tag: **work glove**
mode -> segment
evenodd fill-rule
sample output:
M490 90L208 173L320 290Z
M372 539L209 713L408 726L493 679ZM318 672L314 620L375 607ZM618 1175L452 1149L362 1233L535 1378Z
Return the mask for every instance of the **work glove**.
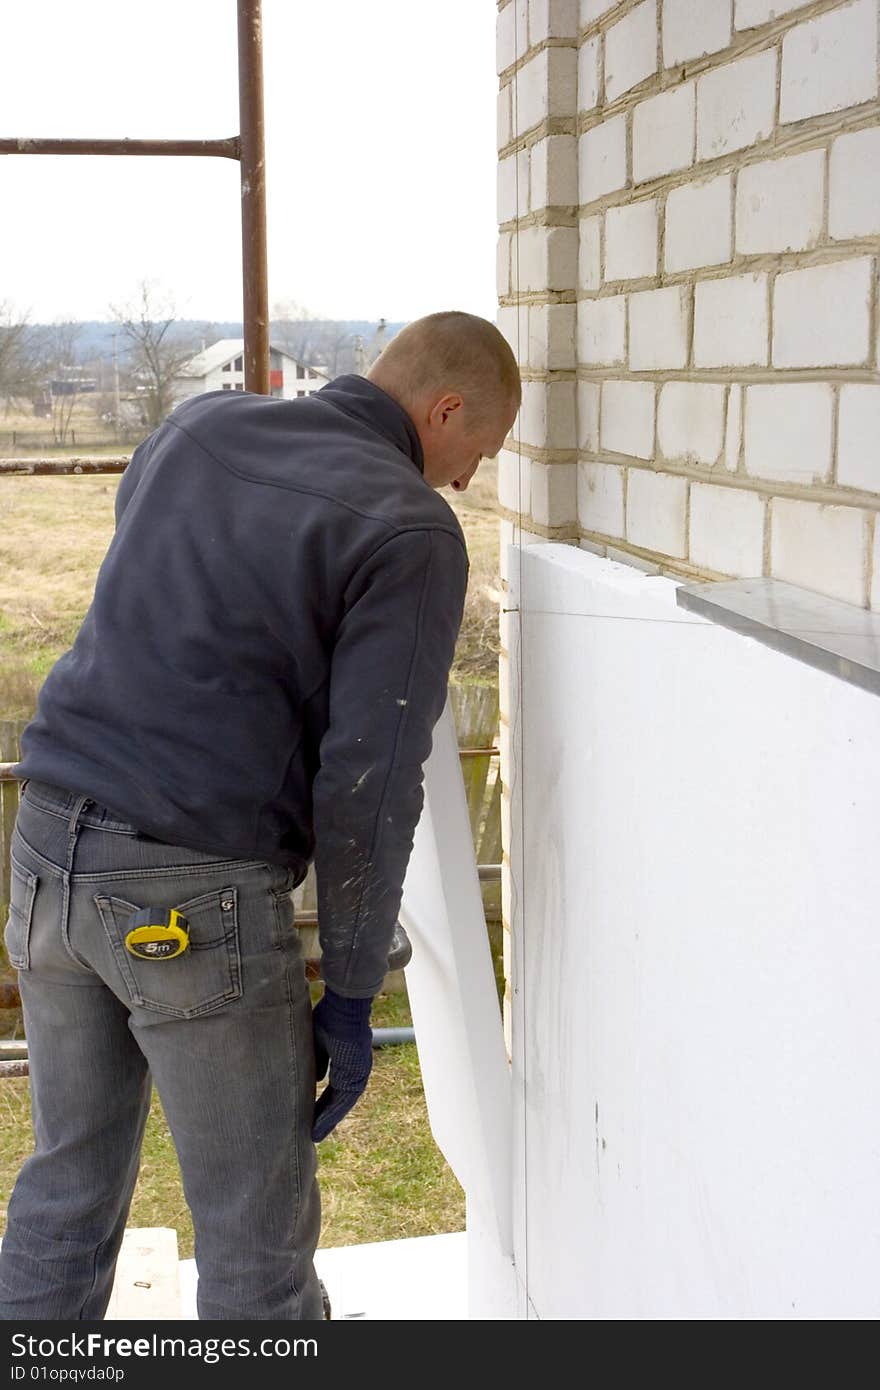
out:
M325 1138L351 1109L365 1090L373 1064L372 1045L372 1030L370 1024L371 998L353 999L341 997L325 986L322 998L314 1008L312 1017L316 1073L316 1081L320 1082L329 1073L329 1083L316 1102L312 1139L316 1143Z

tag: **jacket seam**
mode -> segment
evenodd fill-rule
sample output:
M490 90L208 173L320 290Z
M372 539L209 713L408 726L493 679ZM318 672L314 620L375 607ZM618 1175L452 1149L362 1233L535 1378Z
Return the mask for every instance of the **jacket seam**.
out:
M405 691L407 703L401 710L395 735L393 751L377 809L373 834L367 859L367 867L363 878L354 919L352 938L343 975L344 985L349 985L353 961L360 943L363 903L372 869L372 864L381 839L384 812L390 783L398 762L402 729L409 715L409 703L420 640L429 578L434 559L433 536L428 531L429 554L425 568L419 602L415 632Z
M455 530L448 523L436 522L421 522L408 526L397 526L385 516L367 511L322 490L280 480L256 478L239 470L216 454L183 425L172 417L168 417L167 423L172 425L187 437L197 447L222 468L242 481L256 486L271 487L295 493L318 497L355 515L385 525L392 534L402 534L414 530L440 530L455 536ZM413 461L388 441L384 441L389 448L393 448L422 477Z
M383 548L391 544L403 535L424 533L428 538L432 553L427 564L429 568L433 560L433 531L438 530L456 540L464 555L466 567L469 567L469 559L466 544L454 532L431 526L421 526L408 528L383 539L360 561L345 587L344 596L346 596L352 583L362 569L370 564ZM421 620L421 603L419 613L419 623Z

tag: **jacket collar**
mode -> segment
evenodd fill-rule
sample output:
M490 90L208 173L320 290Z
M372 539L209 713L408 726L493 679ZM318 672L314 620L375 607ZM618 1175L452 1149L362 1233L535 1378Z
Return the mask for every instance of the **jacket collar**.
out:
M424 463L422 447L415 426L407 412L388 394L366 378L355 374L346 374L337 377L316 394L326 399L338 409L363 423L386 439L407 456L423 474Z

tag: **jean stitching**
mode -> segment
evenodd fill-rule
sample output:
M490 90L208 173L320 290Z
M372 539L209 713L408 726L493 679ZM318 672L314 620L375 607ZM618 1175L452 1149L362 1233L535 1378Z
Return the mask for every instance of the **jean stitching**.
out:
M290 1285L291 1291L299 1301L301 1297L301 1292L295 1277L296 1263L296 1234L303 1202L303 1195L301 1186L300 1135L295 1133L291 1147L292 1153L291 1157L293 1189L295 1196L292 1229L294 1236L290 1274ZM289 966L285 970L285 989L288 1007L288 1028L290 1043L291 1070L295 1096L299 1095L299 1070L297 1056L295 1004L295 992L291 987L291 972Z
M71 875L73 883L82 884L123 881L134 878L177 877L183 875L200 877L231 870L237 874L265 870L267 866L266 861L247 861L227 859L214 861L208 864L192 864L185 862L152 868L79 872ZM55 861L49 859L31 845L19 829L18 834L28 851L51 873L60 878L64 876L65 869Z
M121 929L116 919L115 906L136 911L138 906L115 896L98 894L93 899L97 908L116 963L133 1005L164 1016L182 1019L193 1019L215 1010L242 997L242 980L238 914L238 896L235 888L228 887L190 901L190 906L214 898L218 903L225 897L231 897L235 904L233 924L220 936L191 947L195 951L224 951L228 985L193 1006L185 1008L145 995L129 961L125 947L119 935Z

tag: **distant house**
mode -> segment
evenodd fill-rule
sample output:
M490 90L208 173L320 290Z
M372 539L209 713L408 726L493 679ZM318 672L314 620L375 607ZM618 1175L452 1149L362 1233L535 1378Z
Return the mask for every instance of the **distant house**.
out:
M244 390L244 342L240 339L220 339L196 354L182 366L174 380L175 399L177 403L196 395L217 390ZM308 395L326 385L330 378L312 366L302 363L278 347L270 346L270 394L276 398L291 399Z
M97 391L98 383L96 379L78 375L66 375L60 378L54 378L49 381L49 392L52 397L67 396L76 396L82 394L93 393Z

